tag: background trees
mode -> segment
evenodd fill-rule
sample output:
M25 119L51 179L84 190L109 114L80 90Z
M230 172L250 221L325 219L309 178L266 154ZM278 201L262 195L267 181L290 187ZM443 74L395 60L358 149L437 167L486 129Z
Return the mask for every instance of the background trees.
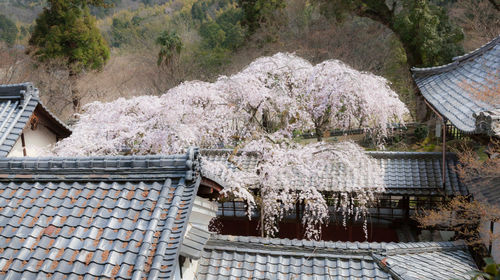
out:
M14 22L1 13L0 15L0 41L3 41L9 45L13 45L14 44L17 37L18 30Z
M159 51L157 64L160 66L164 65L168 67L175 63L176 58L178 58L183 47L182 41L178 35L174 32L165 31L157 38L156 42L160 47L160 51Z
M459 55L464 51L460 44L463 39L463 34L461 30L450 21L445 11L440 7L426 0L394 0L390 1L380 0L320 0L323 1L324 12L330 13L338 19L342 19L344 13L351 13L361 17L366 17L382 24L391 30L397 37L401 43L405 51L407 61L410 66L434 66L448 63L452 57Z
M96 100L109 101L123 96L127 97L146 93L158 95L177 85L179 80L197 80L214 81L220 75L230 75L239 71L257 57L282 52L293 52L315 63L330 59L340 59L358 70L368 71L388 79L391 83L391 87L414 113L416 109L416 93L407 62L407 55L400 40L393 31L384 25L367 17L362 17L333 1L286 0L282 1L262 1L268 4L277 3L282 4L267 6L267 19L257 21L259 28L249 33L242 1L232 0L201 0L149 1L117 0L109 0L115 7L94 9L91 5L90 13L97 16L96 24L111 47L112 55L101 72L83 70L74 78L82 104ZM489 0L427 0L428 7L437 7L449 16L450 23L459 25L465 32L464 48L469 51L485 43L498 34L500 12L493 7ZM30 24L48 3L41 0L10 0L0 2L0 10L16 23L19 29L16 48L22 49L33 30ZM165 67L157 67L157 61L160 46L155 41L166 30L177 33L184 46L174 75ZM212 49L213 41L209 44L200 31L202 26L209 23L217 23L216 34L224 30L224 45ZM232 15L226 28L219 18L229 10L241 15L237 22ZM58 104L53 106L54 111L63 112L61 116L65 120L74 112L71 104L62 111ZM24 64L24 70L38 76L41 63L37 61L36 65ZM41 92L52 92L59 97L50 99L57 100L67 92L55 92L55 87L44 88L46 83L39 84ZM397 13L407 14L401 5L408 1L398 0ZM429 50L439 53L435 47L429 42ZM234 37L229 36L227 30L234 30ZM252 6L260 1L248 1ZM20 77L12 82L23 82ZM343 16L336 20L335 13ZM331 4L329 8L324 5Z

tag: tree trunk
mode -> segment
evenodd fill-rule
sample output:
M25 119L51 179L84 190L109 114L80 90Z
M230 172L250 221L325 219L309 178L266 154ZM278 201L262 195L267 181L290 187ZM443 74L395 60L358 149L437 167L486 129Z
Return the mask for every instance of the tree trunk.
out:
M371 19L382 24L392 31L402 45L406 55L407 63L410 67L421 64L421 59L412 48L409 44L409 42L405 42L401 37L396 28L394 23L395 19L395 5L390 9L386 4L385 0L362 0L360 4L355 7L354 12L357 16L370 18Z
M318 126L316 126L315 129L316 138L318 142L321 142L323 140L324 130L322 127Z
M69 79L71 86L71 99L74 113L78 113L80 110L80 104L81 98L79 94L79 92L77 88L77 83L78 75L75 71L71 70L70 69L69 75Z
M260 214L260 220L261 228L260 226L261 232L261 237L265 237L264 222L264 213L263 208L261 205Z

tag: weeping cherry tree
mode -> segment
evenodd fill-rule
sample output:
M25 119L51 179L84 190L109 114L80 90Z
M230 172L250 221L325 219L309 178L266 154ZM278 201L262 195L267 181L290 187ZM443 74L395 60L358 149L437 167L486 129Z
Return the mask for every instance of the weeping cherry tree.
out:
M350 179L328 182L328 188L339 193L334 204L335 210L343 213L345 226L347 216L364 220L366 234L366 214L375 194L384 190L380 171L373 159L366 155L360 147L351 142L334 144L322 142L302 146L293 139L294 132L316 130L319 141L326 129L359 127L373 133L379 143L390 133L390 124L395 122L402 123L407 110L384 78L355 70L337 60L329 60L314 66L307 61L292 54L280 53L273 56L259 58L236 75L219 77L215 83L196 81L185 82L160 96L143 96L106 103L96 102L87 105L71 136L56 144L52 153L62 156L107 155L121 154L125 151L131 154L167 154L183 152L186 147L195 145L203 148L228 147L242 151L240 156L231 157L230 161L238 167L238 161L249 151L258 155L257 169L250 172L224 164L202 160L204 175L216 175L226 183L223 195L230 195L246 201L250 213L259 207L262 215L262 230L268 237L278 233L278 222L298 203L303 203L305 211L302 220L308 238L319 238L320 227L329 221L329 210L326 200L320 190L325 187L321 179L325 164L341 166ZM258 190L258 200L253 190Z

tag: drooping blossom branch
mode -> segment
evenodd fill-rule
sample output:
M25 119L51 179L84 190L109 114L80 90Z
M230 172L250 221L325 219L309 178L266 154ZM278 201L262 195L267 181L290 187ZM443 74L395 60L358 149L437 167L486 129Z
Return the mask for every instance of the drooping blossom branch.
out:
M374 201L375 195L383 191L382 171L373 159L366 155L360 147L351 142L344 142L332 144L322 142L303 146L290 142L284 142L276 144L263 140L256 140L248 143L245 148L251 151L251 155L244 151L235 157L235 163L244 162L247 157L257 157L257 163L254 170L242 170L216 162L204 161L204 169L211 176L215 175L222 180L225 187L224 192L231 194L238 193L247 202L251 201L248 216L258 205L261 209L263 228L267 236L274 236L278 231L278 222L283 219L286 214L294 210L297 204L303 204L305 210L302 216L306 237L315 239L319 237L321 226L328 222L330 212L339 212L344 215L343 220L345 226L346 218L351 216L364 222L368 211L369 203ZM342 194L333 198L334 203L329 206L322 192L324 191L333 192ZM251 190L259 189L260 205L255 204Z
M386 135L391 122L403 122L403 116L407 111L405 106L390 89L387 80L368 73L359 72L338 61L327 61L315 66L303 59L291 54L279 53L273 56L259 58L237 74L227 77L223 76L213 83L197 81L185 82L160 96L143 96L106 103L96 102L87 105L74 128L72 136L59 142L53 150L53 154L64 156L115 154L167 154L183 152L186 147L195 145L203 148L226 147L237 147L247 151L253 151L259 155L258 169L250 174L241 170L230 170L224 165L204 163L204 172L218 174L220 168L225 169L223 178L230 187L223 192L239 197L246 201L250 209L257 206L263 208L266 234L276 234L278 221L299 202L305 205L306 212L303 217L308 238L318 238L318 228L327 221L329 207L321 193L323 187L341 194L334 207L346 215L365 217L368 204L380 188L380 173L361 149L352 143L331 145L322 142L305 146L298 145L292 138L294 132L315 130L321 132L331 128L349 128L355 126L376 132L378 141ZM321 179L325 171L325 163L340 165L352 180L323 182ZM260 206L250 190L256 186L260 195ZM360 175L359 168L369 171L370 176Z

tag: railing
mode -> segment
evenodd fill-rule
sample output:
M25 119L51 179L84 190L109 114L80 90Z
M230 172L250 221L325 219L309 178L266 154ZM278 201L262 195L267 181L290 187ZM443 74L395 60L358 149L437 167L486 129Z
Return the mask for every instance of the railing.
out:
M361 135L365 134L366 130L362 128L356 129L346 129L348 130L340 129L336 129L330 130L326 132L324 137L333 137L349 135ZM405 136L409 128L413 128L417 127L422 124L416 123L408 123L404 125L397 123L399 124L393 124L390 128L393 132L394 137L395 135L401 136ZM305 139L309 139L316 138L316 134L313 132L308 132L310 133L305 133L300 136Z
M462 139L466 137L467 137L464 133L453 125L448 123L445 128L446 134L447 139L451 140L454 139Z

